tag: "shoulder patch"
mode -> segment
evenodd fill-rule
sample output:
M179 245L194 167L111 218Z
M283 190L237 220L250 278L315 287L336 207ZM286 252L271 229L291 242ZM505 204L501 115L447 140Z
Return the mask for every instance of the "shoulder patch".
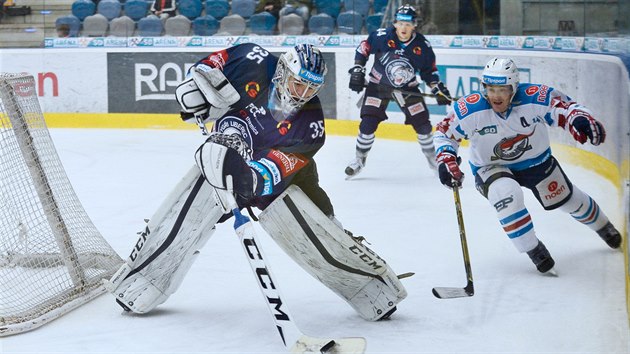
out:
M481 94L477 93L472 94L468 95L461 98L457 101L456 106L454 110L459 118L462 119L471 113L485 109L487 105L483 102L487 102L483 98Z

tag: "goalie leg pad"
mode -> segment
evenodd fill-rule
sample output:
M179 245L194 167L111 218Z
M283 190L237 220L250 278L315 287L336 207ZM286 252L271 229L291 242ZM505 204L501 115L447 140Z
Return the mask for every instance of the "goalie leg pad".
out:
M388 264L374 252L349 235L319 210L315 204L296 186L291 186L261 213L259 218L262 227L290 257L309 273L345 300L366 320L375 321L380 319L391 311L407 294L404 287Z
M107 288L125 308L137 313L147 313L163 302L176 291L200 250L214 231L214 226L223 214L223 210L217 200L216 192L203 178L198 168L194 166L161 205L147 224L125 264L106 283Z

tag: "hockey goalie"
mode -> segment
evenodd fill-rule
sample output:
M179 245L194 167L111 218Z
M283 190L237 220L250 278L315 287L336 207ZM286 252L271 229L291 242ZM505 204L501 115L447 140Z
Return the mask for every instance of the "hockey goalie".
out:
M362 243L362 239L345 230L335 216L330 199L320 186L314 156L325 142L325 127L322 106L317 95L323 85L327 69L321 52L310 45L299 45L276 57L256 44L242 44L209 54L191 67L186 78L176 89L176 98L182 109L182 119L205 127L205 123L213 123L208 139L195 152L196 164L170 194L148 222L126 262L108 282L109 289L123 309L137 313L148 313L175 292L201 249L215 231L215 225L230 218L228 179L233 181L233 193L239 208L255 207L261 210L260 225L290 257L310 274L350 304L362 318L372 321L388 318L406 296L406 291L394 272L384 260Z

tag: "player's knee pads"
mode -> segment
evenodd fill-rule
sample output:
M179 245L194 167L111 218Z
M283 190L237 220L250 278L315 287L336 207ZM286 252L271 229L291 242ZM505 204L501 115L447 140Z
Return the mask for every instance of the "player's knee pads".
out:
M524 194L518 182L511 178L502 177L495 180L488 186L488 200L500 216L511 213L524 208Z
M519 184L512 178L503 177L495 180L488 186L488 200L495 209L502 228L519 252L525 252L531 250L538 244L538 240L534 232L532 219L524 203L524 194Z
M291 186L261 213L260 218L261 225L286 253L305 270L349 303L363 318L373 321L378 320L394 309L396 305L406 297L406 291L394 272L379 256L360 242L346 233L318 209L316 205L296 186Z
M214 231L214 226L223 214L223 210L218 201L214 188L209 185L201 175L198 169L195 165L164 201L148 222L127 260L106 284L107 288L126 309L138 313L146 313L165 301L178 288L193 262L195 257Z

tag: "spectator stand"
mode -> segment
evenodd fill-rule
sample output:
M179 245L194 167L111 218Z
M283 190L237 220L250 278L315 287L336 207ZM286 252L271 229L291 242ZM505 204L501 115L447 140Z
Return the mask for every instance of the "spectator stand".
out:
M217 33L219 26L219 22L216 18L211 15L206 15L198 17L192 21L192 29L194 35L203 36L211 36Z
M163 23L161 19L155 15L152 14L145 17L139 19L137 23L138 35L141 36L161 36L163 32L164 28L163 27Z
M203 5L201 0L179 0L177 7L180 15L182 15L192 21L196 18L200 16L203 10Z
M180 15L176 15L176 16L168 18L165 23L165 34L169 36L189 36L191 29L191 21L186 16Z
M71 7L71 11L72 15L76 16L80 21L84 21L87 17L96 14L96 7L95 3L91 0L77 0L72 3Z
M210 15L218 21L222 20L225 17L229 15L230 10L230 6L227 0L206 0L205 5L206 15Z
M100 0L97 6L97 12L105 17L109 21L113 20L121 15L122 5L118 0Z
M335 28L335 19L327 13L319 13L319 14L311 16L308 22L308 29L311 34L326 35L333 35Z
M130 18L135 22L137 22L146 17L149 9L149 4L144 0L127 0L124 4L124 14Z
M105 36L107 31L109 27L109 23L107 19L101 14L94 14L86 17L83 22L82 36L93 37L101 37Z
M69 26L69 37L78 37L81 27L81 22L76 16L72 15L68 15L59 17L55 21L55 28L57 29L63 24Z
M264 11L252 15L249 20L249 28L253 34L262 35L271 35L275 34L275 30L277 21L276 17L268 12Z

